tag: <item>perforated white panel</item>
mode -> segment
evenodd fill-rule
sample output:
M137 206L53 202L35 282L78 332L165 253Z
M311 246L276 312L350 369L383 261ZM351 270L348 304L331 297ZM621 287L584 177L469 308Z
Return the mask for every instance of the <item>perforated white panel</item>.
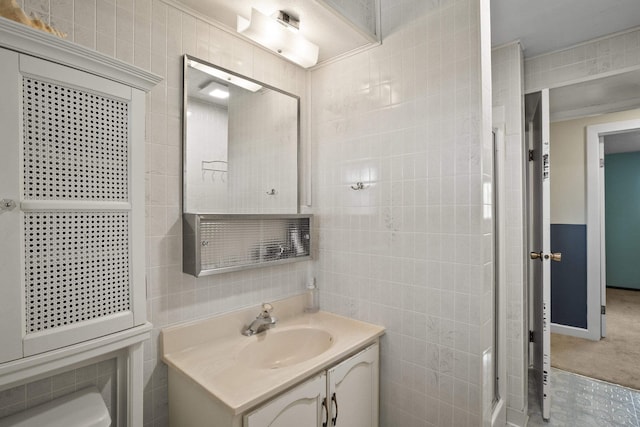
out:
M129 212L55 212L28 212L24 215L26 315L26 334L97 318L111 314L130 310L129 245Z
M118 100L23 76L24 200L73 200L128 201L128 104Z
M216 219L202 218L200 224L201 270L249 265L309 256L310 223L308 218L292 219L285 218L273 219Z

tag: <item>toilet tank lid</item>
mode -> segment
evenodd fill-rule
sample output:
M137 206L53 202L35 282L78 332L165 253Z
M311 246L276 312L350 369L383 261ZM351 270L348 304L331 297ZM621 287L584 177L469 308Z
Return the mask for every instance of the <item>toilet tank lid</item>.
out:
M61 397L5 418L0 419L0 427L70 427L74 426L93 427L109 427L111 423L110 415L99 391L94 385L81 390Z

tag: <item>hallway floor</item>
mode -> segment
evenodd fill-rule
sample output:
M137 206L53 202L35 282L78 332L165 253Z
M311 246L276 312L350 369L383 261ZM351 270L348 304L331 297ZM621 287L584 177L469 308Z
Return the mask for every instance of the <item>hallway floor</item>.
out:
M528 426L533 427L616 427L625 426L640 427L640 391L585 377L557 369L552 368L551 379L552 388L550 421L546 424L542 418L538 399L536 395L531 370L529 377L529 413L530 417Z
M553 367L567 371L640 390L640 370L638 366L640 357L640 291L611 288L607 288L607 337L599 341L594 341L563 335L551 334L551 363Z

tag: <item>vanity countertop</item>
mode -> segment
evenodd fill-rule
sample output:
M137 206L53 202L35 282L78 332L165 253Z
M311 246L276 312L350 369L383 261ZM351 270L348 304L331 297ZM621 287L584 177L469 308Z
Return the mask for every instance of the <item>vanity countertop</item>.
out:
M303 312L303 296L297 296L273 303L273 313L279 320L276 328L250 337L243 336L239 331L259 313L259 307L248 309L164 329L162 333L162 349L164 362L199 385L213 398L221 402L235 415L240 414L330 366L378 339L384 332L384 327L363 322L322 311L313 314ZM254 366L238 361L248 352L242 350L249 345L269 338L270 333L276 334L291 330L307 329L326 330L331 336L331 346L319 355L289 366L268 367Z

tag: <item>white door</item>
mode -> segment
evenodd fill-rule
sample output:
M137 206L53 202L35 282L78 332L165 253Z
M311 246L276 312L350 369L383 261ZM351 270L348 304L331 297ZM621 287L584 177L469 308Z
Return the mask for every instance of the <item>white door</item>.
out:
M322 374L298 386L281 396L269 402L252 412L244 416L244 427L319 427L328 425L328 412L325 404L326 382L326 375Z
M530 211L531 227L529 240L530 252L530 282L532 302L532 318L531 327L533 342L533 366L542 415L546 421L550 417L550 376L551 372L550 355L551 299L551 260L560 260L560 254L552 254L550 244L550 183L551 179L549 107L549 92L546 88L540 94L539 104L531 122L530 137L530 148L533 152L533 161L529 162L530 198Z
M327 401L329 408L329 420L328 427L378 427L378 415L379 399L378 395L379 357L379 344L375 344L332 368L328 372L328 388Z

